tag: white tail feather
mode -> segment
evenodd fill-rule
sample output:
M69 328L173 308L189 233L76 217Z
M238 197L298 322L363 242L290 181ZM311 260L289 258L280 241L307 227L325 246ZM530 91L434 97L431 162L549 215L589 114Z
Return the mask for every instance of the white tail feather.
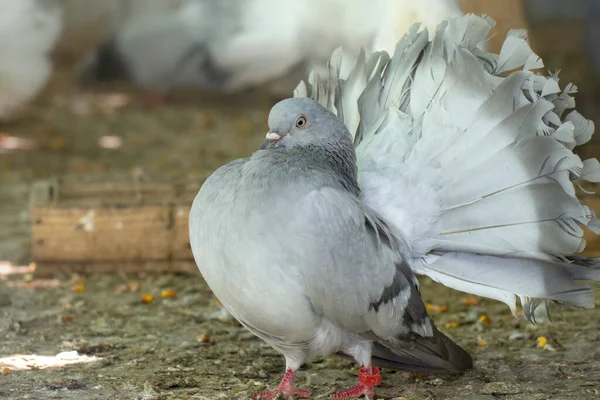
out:
M580 259L575 266L567 258L585 249L582 225L600 233L600 225L591 211L577 199L573 181L577 179L600 182L600 164L596 159L582 160L572 152L573 148L590 140L595 126L574 110L574 85L568 85L561 91L557 76L544 77L531 71L543 67L541 59L531 51L524 31L510 31L499 55L487 53L478 48L494 24L491 19L468 15L441 23L432 40L427 42L427 32L413 27L398 44L391 60L383 53L361 54L346 80L339 79L339 54L333 55L328 78L311 75L308 88L301 83L294 95L312 97L337 114L347 126L355 141L363 201L382 215L408 242L413 269L453 288L503 301L514 311L518 296L529 319L540 301L556 301L583 307L593 307L592 290L576 281L582 279L600 280L600 271L596 264Z

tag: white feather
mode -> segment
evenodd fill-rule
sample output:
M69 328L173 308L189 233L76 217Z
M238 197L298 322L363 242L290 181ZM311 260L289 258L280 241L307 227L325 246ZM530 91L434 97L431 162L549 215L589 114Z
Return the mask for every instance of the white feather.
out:
M52 0L0 0L0 67L0 119L9 119L19 107L33 99L43 87L49 77L52 70L52 66L49 55L61 31L62 11L59 4Z
M324 78L329 75L325 63L335 48L341 46L343 50L339 76L346 78L361 49L393 51L396 43L415 22L423 22L425 26L434 27L443 20L463 14L457 0L357 0L350 2L343 0L184 0L177 9L158 13L141 13L126 21L115 36L120 54L137 84L155 90L164 91L180 85L214 88L225 91L236 91L293 76L298 73L304 76L308 67ZM82 63L82 75L96 67L88 55ZM290 87L278 81L278 91L284 86L288 95ZM211 73L223 78L223 82L212 78ZM209 57L209 67L205 61Z
M577 199L573 181L578 178L595 182L600 181L600 163L594 159L583 161L571 151L574 147L588 141L593 133L593 124L575 111L564 112L575 107L573 84L561 90L556 76L545 77L532 71L543 66L541 59L531 51L524 31L510 31L499 55L486 53L476 46L484 42L494 21L469 15L440 24L433 39L425 44L415 27L401 40L381 79L355 80L350 93L346 94L342 79L340 93L344 107L343 119L352 134L358 125L365 134L355 137L362 199L387 220L409 244L414 272L425 274L450 287L503 301L514 311L517 297L524 303L526 317L531 319L536 306L542 301L557 301L584 307L593 306L591 289L574 281L582 279L600 280L598 267L587 262L586 267L570 265L566 259L584 250L583 225L599 233L598 223L592 211ZM361 90L363 97L373 98L373 92L379 92L379 100L356 106L345 103L354 101ZM578 259L574 262L583 266L585 261ZM319 91L329 91L327 84ZM363 68L360 64L351 74Z

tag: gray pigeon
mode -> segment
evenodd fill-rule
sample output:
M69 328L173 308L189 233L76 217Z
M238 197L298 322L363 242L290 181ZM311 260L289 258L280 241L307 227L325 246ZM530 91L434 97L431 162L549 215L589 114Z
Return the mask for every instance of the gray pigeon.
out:
M510 31L499 56L478 49L495 22L470 15L441 23L432 40L415 25L399 42L391 59L386 53L361 54L346 80L340 78L341 51L333 53L327 76L311 75L308 86L301 82L293 98L282 101L271 109L265 145L249 158L236 160L217 170L203 185L190 212L190 240L195 259L209 287L238 321L285 356L287 370L278 388L254 396L269 400L281 393L290 398L308 396L307 392L295 388L293 382L298 367L314 356L334 353L355 359L360 365L359 384L330 398L372 397L381 379L377 366L424 372L460 372L473 366L466 352L438 331L425 312L414 273L427 275L451 288L503 301L515 312L518 297L529 320L540 303L567 304L590 308L594 306L592 290L577 280L600 280L596 261L576 256L585 246L581 225L600 233L597 218L575 195L573 179L600 182L600 163L595 159L581 161L571 150L592 138L593 124L573 110L572 84L561 90L555 76L545 77L531 71L544 65L530 49L523 31Z
M278 88L286 88L286 98L299 79L289 80L285 77L297 75L304 79L306 68L324 67L332 51L339 46L344 46L347 63L350 67L361 47L392 51L396 43L412 24L422 21L433 28L442 20L462 14L457 0L356 0L350 3L343 0L187 0L177 9L161 13L142 15L129 21L106 42L85 56L78 69L79 81L84 84L117 79L129 80L142 87L160 93L165 93L172 88L182 86L231 92L275 81Z
M371 356L377 365L416 371L460 371L472 366L469 355L437 330L429 318L419 294L418 283L402 254L408 250L406 242L392 231L381 217L360 200L355 155L351 137L343 123L312 99L298 98L282 101L273 108L269 117L269 131L264 147L250 158L235 161L219 169L207 180L194 203L190 218L191 243L196 260L211 288L236 319L283 354L286 359L286 376L276 391L308 397L306 392L293 389L293 377L297 368L313 356L338 352L354 358L361 364L365 382L348 392L357 395L373 395L373 386L365 383L378 377L378 371L371 366ZM260 394L265 400L273 397L276 392Z

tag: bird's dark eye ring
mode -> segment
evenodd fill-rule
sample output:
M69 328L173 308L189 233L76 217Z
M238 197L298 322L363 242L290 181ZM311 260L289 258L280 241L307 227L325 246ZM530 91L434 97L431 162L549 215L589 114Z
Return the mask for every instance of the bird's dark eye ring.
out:
M303 115L301 115L296 119L295 126L298 129L304 129L307 125L307 118Z

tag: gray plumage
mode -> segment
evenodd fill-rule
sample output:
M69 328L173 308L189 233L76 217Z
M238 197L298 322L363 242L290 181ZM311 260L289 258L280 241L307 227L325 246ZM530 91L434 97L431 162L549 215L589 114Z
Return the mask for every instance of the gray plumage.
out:
M517 298L521 302L526 318L533 321L536 307L546 302L593 308L593 291L580 280L600 280L598 261L575 256L585 248L582 225L599 234L600 226L592 211L576 197L574 179L600 182L600 163L595 159L582 160L571 151L591 138L595 126L574 110L573 84L561 89L556 76L546 77L531 71L544 65L531 50L523 31L510 31L499 55L487 53L480 48L494 21L470 15L442 23L431 38L416 25L398 42L393 58L384 53L361 54L346 79L341 74L342 52L335 51L324 76L314 73L296 88L295 98L278 103L271 111L266 144L250 158L231 162L214 173L198 194L190 215L190 238L196 261L206 281L234 317L281 352L292 370L314 354L344 353L364 366L371 363L418 371L461 371L472 365L466 352L437 331L424 310L414 273L426 275L450 287L505 302L516 315Z
M370 350L370 342L378 343L377 358L390 367L394 366L409 370L460 371L472 365L469 356L437 330L427 315L413 273L400 254L406 245L392 233L380 216L362 203L357 183L354 148L348 131L335 116L310 99L290 99L276 104L269 117L270 131L283 136L278 141L270 143L247 159L237 160L219 169L206 181L194 203L190 217L191 242L196 260L210 286L234 317L285 355L288 365L296 368L314 355L338 352L360 358L357 348ZM306 116L306 126L302 129L294 128L294 122L302 115Z

